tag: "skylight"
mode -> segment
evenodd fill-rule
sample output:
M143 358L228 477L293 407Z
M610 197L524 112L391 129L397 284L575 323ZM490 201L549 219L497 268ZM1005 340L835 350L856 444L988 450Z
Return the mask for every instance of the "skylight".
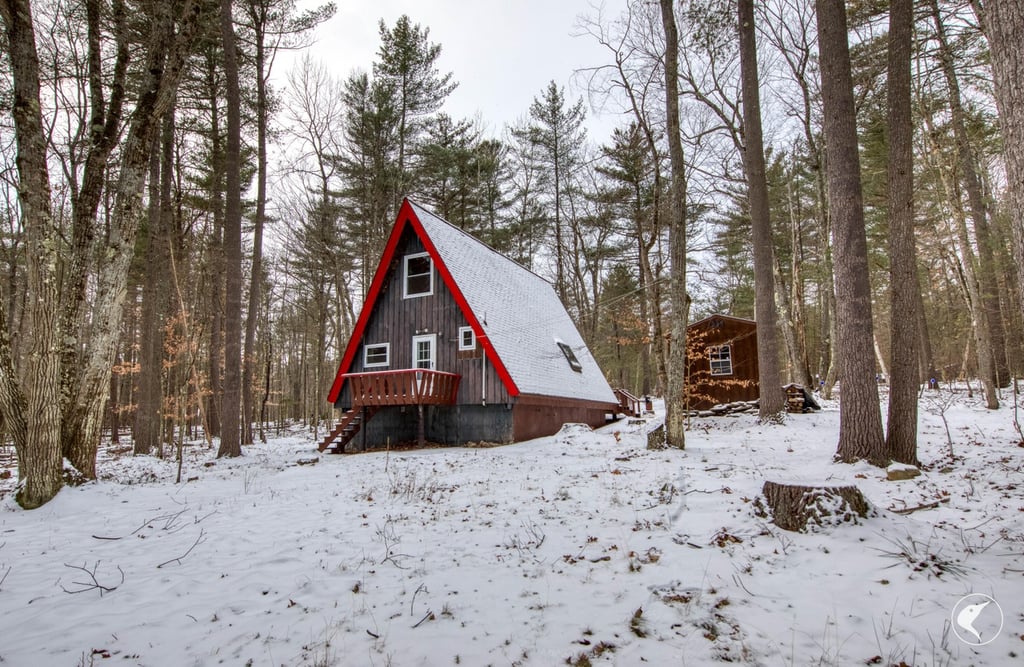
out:
M571 369L577 373L581 373L583 369L582 365L569 345L562 342L556 341L557 345L565 356Z

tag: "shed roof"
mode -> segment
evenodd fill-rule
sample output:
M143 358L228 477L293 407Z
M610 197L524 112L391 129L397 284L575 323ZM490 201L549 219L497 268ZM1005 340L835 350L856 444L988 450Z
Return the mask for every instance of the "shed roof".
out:
M710 322L716 319L725 320L743 325L747 325L752 328L756 328L756 321L752 319L744 318L721 314L716 312L706 317L688 324L687 328L696 328L701 327Z
M340 391L344 375L350 367L402 233L410 225L431 256L439 273L511 395L528 394L593 401L614 404L618 400L550 283L534 273L407 198L402 206L329 397L334 403ZM580 373L571 367L558 343L567 345L579 361Z

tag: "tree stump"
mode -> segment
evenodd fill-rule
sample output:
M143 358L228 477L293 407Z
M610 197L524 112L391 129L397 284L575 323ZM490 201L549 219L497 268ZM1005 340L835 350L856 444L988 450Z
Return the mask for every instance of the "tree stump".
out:
M647 432L647 449L652 450L659 450L666 449L666 433L664 423Z
M790 531L805 532L810 524L817 526L835 525L839 523L858 523L858 519L869 516L870 507L858 488L854 486L835 486L798 483L785 483L766 481L762 490L764 501L771 510L773 522L781 528Z

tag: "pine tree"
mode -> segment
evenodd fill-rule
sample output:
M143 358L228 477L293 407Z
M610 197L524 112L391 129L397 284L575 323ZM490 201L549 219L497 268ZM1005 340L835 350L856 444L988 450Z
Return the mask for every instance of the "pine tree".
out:
M242 167L241 146L241 100L238 62L231 0L220 0L220 22L224 59L224 68L226 84L227 130L225 157L226 200L224 226L225 302L224 388L221 409L222 431L218 457L236 457L242 455L240 426L241 416L241 285L242 281L241 252L241 171Z
M742 88L744 141L743 160L747 182L748 200L752 232L756 296L755 305L756 313L759 375L759 416L762 421L780 421L784 418L785 402L780 373L775 296L774 271L775 267L769 202L762 133L753 0L738 0L738 14Z
M1019 84L1024 73L1024 53L1021 48L1024 38L1024 6L1017 0L986 0L981 18L990 44L995 96L999 111L999 118L1003 136L1003 150L1005 155L1008 185L1007 189L1013 239L1013 256L1016 264L1020 295L1020 305L1024 308L1024 246L1024 88ZM974 3L975 7L980 7L981 3Z
M916 296L919 292L914 234L913 159L912 153L913 125L911 114L911 47L913 39L913 0L892 0L890 7L887 90L888 104L888 188L891 314L891 376L886 441L888 456L895 461L916 464L919 369L917 318L909 314L915 312Z
M459 85L452 81L452 73L440 74L437 63L442 51L441 45L429 42L429 29L413 23L408 15L402 15L390 30L382 19L379 24L381 43L373 70L375 77L388 84L396 96L396 108L398 123L398 137L396 206L412 185L413 167L410 158L423 129L424 120L441 108L448 95Z
M525 131L525 138L534 149L532 157L546 174L545 182L549 185L551 199L547 208L549 216L553 223L553 249L556 266L555 288L564 305L569 302L569 290L567 268L568 239L563 218L567 194L573 186L573 171L579 166L586 134L583 124L585 117L582 97L574 105L567 107L563 88L551 81L540 97L535 97L529 109L529 124L519 132Z
M829 213L832 229L841 380L840 429L837 457L845 462L866 459L877 465L887 464L874 364L872 311L855 113L845 5L843 0L816 0L822 83Z

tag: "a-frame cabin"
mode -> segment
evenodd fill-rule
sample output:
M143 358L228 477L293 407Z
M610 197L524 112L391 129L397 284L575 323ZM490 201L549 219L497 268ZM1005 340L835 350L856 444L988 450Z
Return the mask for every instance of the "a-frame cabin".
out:
M457 445L475 442L505 443L549 435L571 421L601 426L619 410L618 400L554 290L546 280L408 199L403 202L328 397L344 414L340 423L321 444L320 450L348 451L411 442Z

